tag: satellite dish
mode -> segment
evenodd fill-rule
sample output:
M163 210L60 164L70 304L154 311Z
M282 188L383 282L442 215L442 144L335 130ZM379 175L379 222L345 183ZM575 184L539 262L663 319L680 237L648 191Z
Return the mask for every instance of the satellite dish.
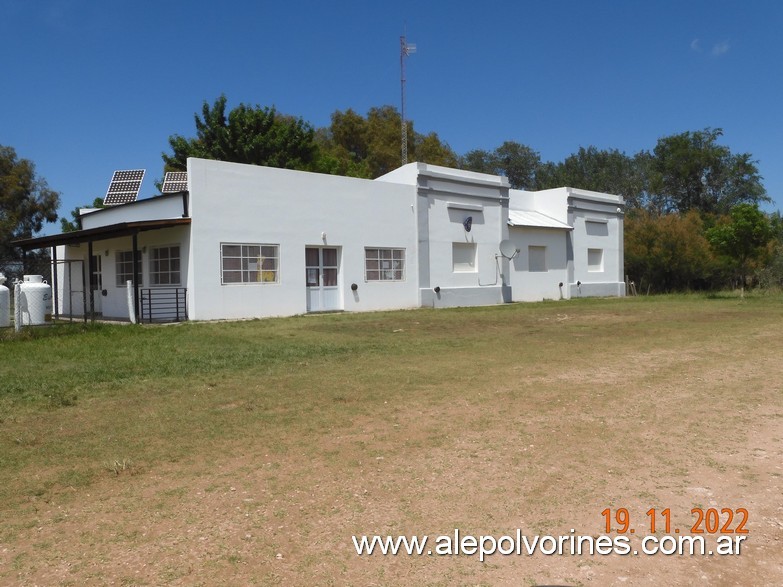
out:
M500 254L505 258L510 260L517 256L520 252L511 241L507 239L503 239L499 245Z

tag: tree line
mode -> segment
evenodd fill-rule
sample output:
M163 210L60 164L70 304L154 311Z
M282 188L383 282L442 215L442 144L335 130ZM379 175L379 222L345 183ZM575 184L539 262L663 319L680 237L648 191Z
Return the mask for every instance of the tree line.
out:
M722 129L708 128L661 137L653 148L630 155L618 150L584 146L561 162L544 161L534 148L509 139L493 150L475 149L460 156L434 132L421 134L409 120L406 124L409 160L505 176L514 189L539 190L565 186L621 195L626 200L625 239L626 273L642 290L656 292L741 286L746 284L783 285L783 226L779 214L765 215L757 206L769 200L755 161L750 153L734 153L720 142ZM402 120L395 106L371 107L365 116L349 109L332 113L329 126L317 129L303 119L279 113L274 108L243 105L226 112L226 96L221 96L211 105L205 101L200 115L195 113L196 137L188 138L173 134L168 141L172 153L162 155L166 170L185 170L187 158L192 156L364 178L376 178L400 166L400 139Z
M755 284L783 286L783 223L779 214L763 214L758 205L770 201L752 154L734 152L720 142L722 129L708 128L661 137L651 149L629 155L616 149L583 147L560 162L544 161L534 148L509 139L493 150L473 149L460 156L434 132L424 134L416 131L413 122L406 121L409 160L506 176L514 189L539 190L565 186L622 195L626 203L625 232L626 273L642 291L658 292ZM400 166L400 138L402 123L399 111L393 106L372 107L363 115L351 109L332 113L329 126L317 128L300 117L284 114L271 107L241 104L229 110L224 94L194 114L195 136L171 135L168 140L170 152L161 153L165 171L185 170L188 156L372 179ZM55 219L59 196L34 175L32 162L17 159L12 149L5 147L0 150L0 217L4 222L0 245L0 255L14 254L7 242L40 231L43 222ZM61 220L63 231L78 229L78 208ZM7 188L27 169L28 183L15 191Z

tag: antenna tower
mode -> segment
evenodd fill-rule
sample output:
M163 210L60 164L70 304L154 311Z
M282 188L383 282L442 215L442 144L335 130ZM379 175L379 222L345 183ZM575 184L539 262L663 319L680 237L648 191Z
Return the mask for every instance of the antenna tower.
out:
M405 113L405 58L416 52L416 45L407 43L405 34L400 37L400 59L401 81L401 159L402 165L406 165L408 161L407 152L407 127Z

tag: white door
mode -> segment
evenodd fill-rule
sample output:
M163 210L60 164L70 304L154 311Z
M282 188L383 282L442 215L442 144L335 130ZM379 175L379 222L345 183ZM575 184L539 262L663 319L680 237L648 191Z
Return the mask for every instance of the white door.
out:
M307 311L311 312L337 310L341 309L341 301L338 280L339 258L338 249L334 247L306 247L306 278L307 300Z

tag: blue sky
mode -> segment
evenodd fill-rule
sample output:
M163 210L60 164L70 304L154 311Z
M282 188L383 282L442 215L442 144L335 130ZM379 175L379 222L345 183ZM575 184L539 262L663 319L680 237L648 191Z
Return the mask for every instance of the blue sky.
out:
M407 60L407 113L419 132L437 132L459 155L475 148L493 149L506 140L515 140L538 150L544 160L560 161L583 146L620 149L630 154L654 147L658 137L708 127L724 128L723 142L736 153L752 153L773 202L767 210L783 209L783 42L783 3L775 0L521 1L288 1L52 0L0 0L0 47L3 81L0 91L0 143L14 147L19 156L35 161L39 173L62 195L61 214L104 195L114 169L147 168L141 197L153 196L170 134L194 135L193 113L225 92L231 107L242 102L272 107L303 118L317 127L326 126L334 110L351 108L363 114L372 106L400 105L399 38L406 25L408 38L419 50Z

